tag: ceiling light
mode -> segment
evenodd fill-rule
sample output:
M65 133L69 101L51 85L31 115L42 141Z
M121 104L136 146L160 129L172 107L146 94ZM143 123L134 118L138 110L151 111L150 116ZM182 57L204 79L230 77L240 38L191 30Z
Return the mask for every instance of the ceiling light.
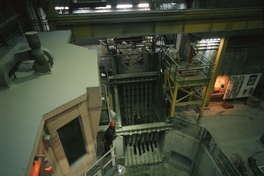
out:
M142 3L138 4L139 9L141 7L149 7L149 4L147 3Z
M110 9L111 7L111 5L108 5L104 7L95 7L95 9Z
M65 8L63 7L55 7L55 10L63 10Z
M120 4L119 6L118 4L116 8L132 8L133 5L131 4Z

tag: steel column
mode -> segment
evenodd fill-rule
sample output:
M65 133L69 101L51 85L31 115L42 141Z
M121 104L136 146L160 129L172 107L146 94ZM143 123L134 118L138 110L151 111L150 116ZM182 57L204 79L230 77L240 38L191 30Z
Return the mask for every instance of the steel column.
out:
M211 79L207 87L206 92L204 98L203 104L202 104L200 112L198 117L197 124L200 124L202 119L203 114L205 106L209 103L216 79L217 76L223 59L228 42L229 38L227 37L223 37L225 38L222 38L220 43L218 51L216 56L214 68L211 77Z
M174 89L173 96L171 104L170 115L170 117L174 116L175 107L176 105L176 101L178 90L179 84L176 82L174 85Z
M118 123L118 127L121 128L122 126L121 114L120 109L119 98L118 94L118 90L117 85L114 85L114 91L115 103L116 117L115 121L117 118Z

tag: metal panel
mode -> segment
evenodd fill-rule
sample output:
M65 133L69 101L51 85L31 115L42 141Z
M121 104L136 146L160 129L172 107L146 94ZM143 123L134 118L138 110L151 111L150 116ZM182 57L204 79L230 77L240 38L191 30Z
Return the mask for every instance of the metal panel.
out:
M171 22L166 21L158 22L155 23L155 32L161 34L165 33L168 34L175 33L179 32L182 33L184 29L184 23L183 19L182 21L178 21L174 20L176 21L169 21Z
M124 144L124 140L123 136L119 136L113 141L115 148L116 146L116 154L117 158L123 158L125 154L123 153L125 152L124 149L125 149Z

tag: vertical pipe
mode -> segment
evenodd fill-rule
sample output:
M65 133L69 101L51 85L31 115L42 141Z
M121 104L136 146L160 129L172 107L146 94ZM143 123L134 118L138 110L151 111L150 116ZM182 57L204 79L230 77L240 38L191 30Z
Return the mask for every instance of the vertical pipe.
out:
M208 105L211 97L216 79L217 76L223 59L228 42L229 38L227 37L223 37L225 38L222 38L219 46L215 61L214 69L213 70L210 81L207 87L206 92L205 94L203 103L198 117L197 124L200 124L202 119L203 114L205 106Z
M174 114L176 104L176 100L178 91L178 88L179 84L177 83L175 83L174 88L173 98L171 103L170 116L171 118Z
M110 93L107 95L109 96L110 110L113 110L114 109L113 105L113 101L112 94Z
M116 164L116 162L115 157L116 159L115 153L115 149L112 145L111 147L111 156L112 162L112 166L115 166Z
M189 57L188 56L188 61L187 65L192 65L193 59L193 58L195 55L195 51L192 46L190 46Z
M121 128L122 127L121 114L120 109L119 98L117 85L114 85L114 94L115 98L114 96L115 100L115 105L116 109L115 107L116 112L116 116L118 123L118 127Z

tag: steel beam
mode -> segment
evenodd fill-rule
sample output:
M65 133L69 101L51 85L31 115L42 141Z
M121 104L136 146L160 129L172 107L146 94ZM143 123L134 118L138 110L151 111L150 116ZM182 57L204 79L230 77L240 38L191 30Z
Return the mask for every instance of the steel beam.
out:
M176 99L177 97L179 84L176 82L174 86L174 90L171 104L170 113L170 117L174 116L174 114L176 103Z
M122 84L129 83L140 82L153 81L157 79L157 76L158 72L143 72L139 73L135 73L125 74L120 74L108 77L110 85L111 84Z
M137 125L123 126L123 127L116 130L117 135L128 135L139 134L146 133L157 132L171 130L173 124L168 124L164 122L157 122L155 123L150 123Z
M47 14L47 19L50 25L51 30L72 30L75 39L82 38L91 38L120 37L125 37L149 35L184 33L222 32L226 35L230 32L235 35L234 31L260 30L262 33L263 25L263 20L262 18L263 8L230 8L228 9L195 9L156 11L145 11L127 12L123 13L117 12L81 14L54 15L54 13Z
M211 77L211 79L207 87L206 92L204 98L203 104L202 104L200 112L198 117L197 124L200 124L202 119L203 114L205 106L209 103L216 79L217 76L223 59L228 42L229 38L227 37L223 37L225 38L222 38L220 43L218 51L216 56L214 68Z

